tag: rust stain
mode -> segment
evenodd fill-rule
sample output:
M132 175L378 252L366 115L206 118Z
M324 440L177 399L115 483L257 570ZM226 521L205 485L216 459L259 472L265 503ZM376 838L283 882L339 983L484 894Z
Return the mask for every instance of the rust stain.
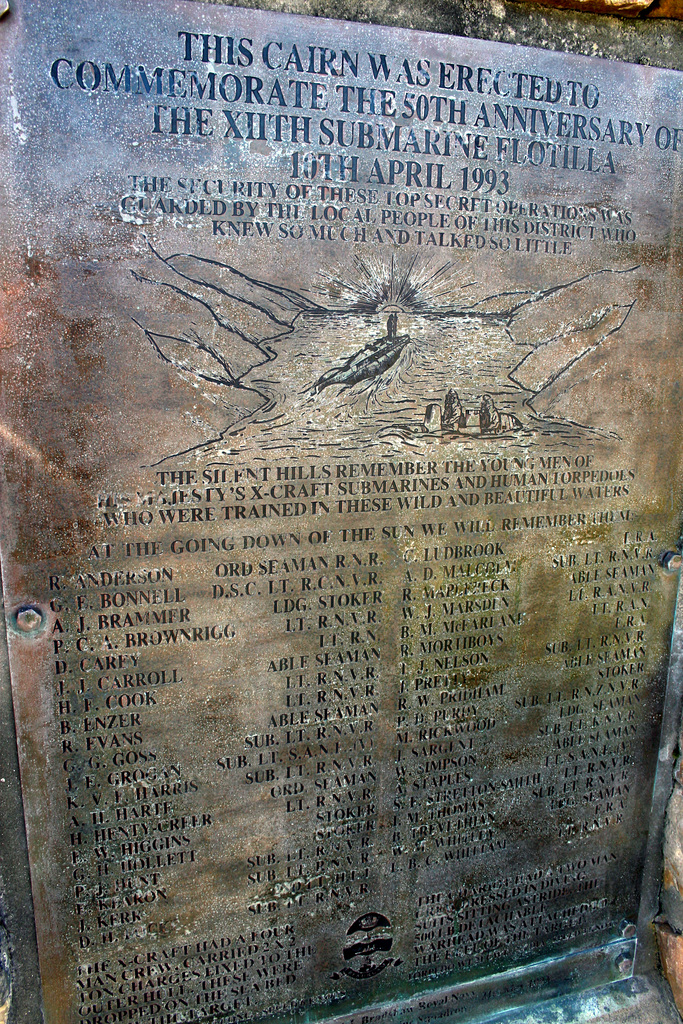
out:
M65 331L65 340L73 356L77 371L86 378L95 371L104 367L106 362L103 355L95 350L97 321L93 317L80 320L73 320L67 324Z

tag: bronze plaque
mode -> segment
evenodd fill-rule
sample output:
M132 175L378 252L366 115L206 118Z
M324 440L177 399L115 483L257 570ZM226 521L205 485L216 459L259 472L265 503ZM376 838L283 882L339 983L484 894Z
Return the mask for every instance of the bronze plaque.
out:
M645 867L675 601L681 512L681 75L670 72L479 41L167 0L15 0L3 25L3 277L7 306L2 335L2 557L13 693L47 1024L291 1020L464 1020L527 999L629 976L633 968L638 917L646 959L654 900ZM653 835L667 778L668 743Z

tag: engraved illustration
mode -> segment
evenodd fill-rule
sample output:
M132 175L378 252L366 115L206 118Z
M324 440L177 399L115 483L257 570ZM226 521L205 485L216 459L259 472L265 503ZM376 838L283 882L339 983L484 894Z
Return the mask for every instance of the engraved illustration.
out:
M197 446L179 449L174 455L199 450L225 456L250 449L305 452L331 447L355 450L380 444L420 451L455 439L474 448L493 436L508 446L540 434L568 444L590 434L618 437L619 424L593 423L593 410L572 396L584 357L598 352L605 341L621 329L635 303L629 292L629 278L638 267L621 270L600 269L538 290L490 289L475 281L464 281L454 262L418 264L416 255L404 261L355 256L354 274L326 273L310 287L295 290L255 277L220 261L182 253L165 256L151 248L146 266L132 273L143 300L133 318L158 358L225 407L226 429Z
M358 917L347 930L347 941L341 953L346 964L340 971L334 973L332 977L337 980L343 977L348 977L357 980L363 980L376 976L388 967L400 965L402 959L388 956L393 944L393 937L390 930L390 921L385 915L375 912L369 912Z
M313 387L312 394L318 394L327 386L338 384L347 388L366 380L374 380L396 363L404 349L411 339L409 334L397 335L398 314L394 312L387 318L387 334L366 345L364 349L345 360L342 366L326 371Z

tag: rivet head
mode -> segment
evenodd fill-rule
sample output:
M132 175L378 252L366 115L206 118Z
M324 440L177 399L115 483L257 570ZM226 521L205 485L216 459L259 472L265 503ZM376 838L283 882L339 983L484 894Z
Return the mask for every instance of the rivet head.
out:
M14 613L14 624L17 630L25 634L34 634L39 630L43 623L43 614L39 607L32 606L23 606Z
M660 555L659 560L660 564L664 570L670 573L674 573L679 571L683 565L683 555L676 551L665 551Z
M626 975L631 973L633 966L633 960L631 956L626 953L623 953L616 957L614 964L620 974Z

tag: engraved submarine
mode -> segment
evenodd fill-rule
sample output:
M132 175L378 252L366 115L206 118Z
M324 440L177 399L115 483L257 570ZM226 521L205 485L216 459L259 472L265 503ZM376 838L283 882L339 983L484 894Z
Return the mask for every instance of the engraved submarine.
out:
M343 385L348 388L362 381L375 378L395 364L404 348L411 340L409 334L398 335L398 314L394 312L387 318L387 334L371 343L347 359L344 363L325 372L312 387L312 394L318 394L325 388L332 385Z

